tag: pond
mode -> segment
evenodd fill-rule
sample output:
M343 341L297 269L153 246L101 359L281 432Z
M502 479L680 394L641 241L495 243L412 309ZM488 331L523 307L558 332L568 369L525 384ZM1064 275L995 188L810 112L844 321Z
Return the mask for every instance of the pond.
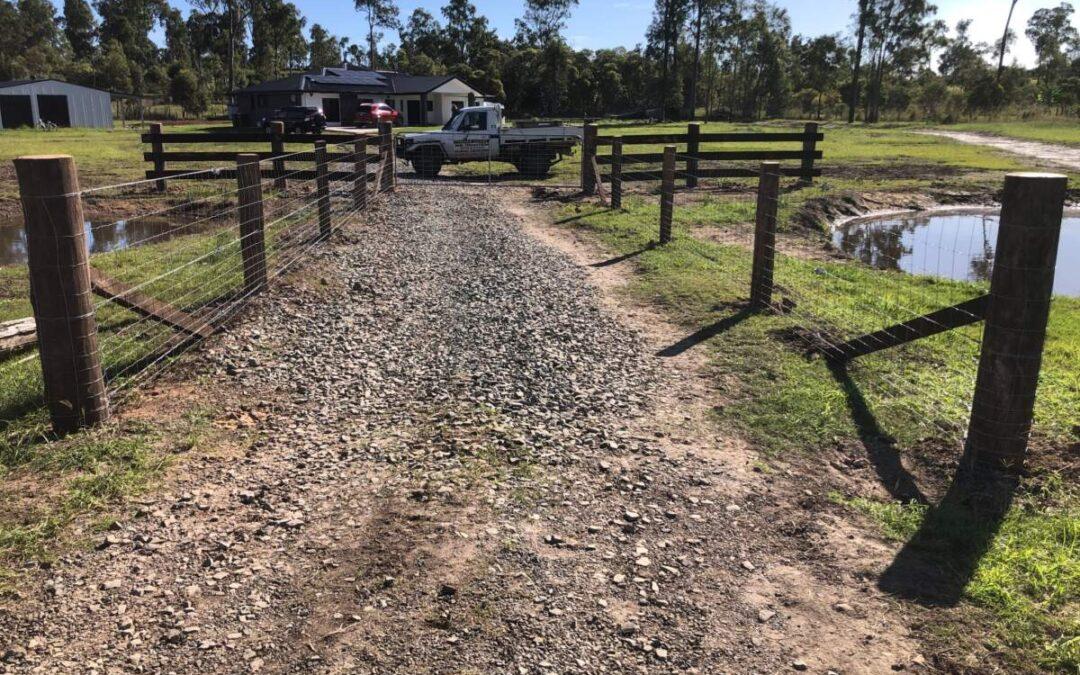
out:
M134 220L121 220L97 223L85 222L90 254L107 252L125 248L149 241L159 242L178 236L194 233L206 227L178 224L175 219L141 217ZM0 265L24 264L26 260L26 240L21 218L17 218L10 221L0 221Z
M833 244L840 250L860 261L876 268L967 281L988 282L992 270L999 218L999 211L975 210L901 214L866 220L855 220L838 226L833 233ZM1068 211L1063 221L1058 252L1058 264L1055 276L1054 293L1058 295L1080 296L1080 265L1068 264L1080 255L1080 212Z

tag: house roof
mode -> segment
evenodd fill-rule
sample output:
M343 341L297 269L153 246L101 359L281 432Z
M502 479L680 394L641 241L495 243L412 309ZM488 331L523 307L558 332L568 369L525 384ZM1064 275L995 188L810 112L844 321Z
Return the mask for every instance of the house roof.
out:
M324 68L318 71L291 75L287 77L260 83L238 90L237 94L296 92L342 92L396 94L426 94L455 79L451 76L414 76L395 72L383 71L357 70L346 68Z

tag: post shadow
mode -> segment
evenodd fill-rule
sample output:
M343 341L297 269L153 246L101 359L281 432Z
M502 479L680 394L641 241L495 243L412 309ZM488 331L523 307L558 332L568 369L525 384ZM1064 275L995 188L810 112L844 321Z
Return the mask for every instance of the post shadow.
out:
M656 242L649 242L647 245L635 251L605 260L590 264L590 267L597 268L602 268L614 265L636 257L648 251L653 249L657 246Z
M675 357L704 342L734 327L749 317L756 313L751 307L747 306L742 308L737 312L700 329L692 334L657 352L656 355L662 357Z
M827 365L832 376L843 389L852 420L855 426L861 442L882 484L894 498L906 502L914 501L926 505L928 500L919 488L914 478L902 464L895 438L881 427L859 387L850 376L846 363L834 360L826 360Z
M881 428L861 392L842 362L833 361L828 363L831 374L844 389L850 411L862 442L883 484L895 499L929 505L918 530L902 548L877 583L883 592L930 606L952 606L958 603L980 560L991 544L1008 510L1019 480L1007 474L973 467L967 446L956 475L947 492L937 505L932 505L918 487L913 476L902 466L894 438Z
M959 602L981 559L992 543L1007 513L1019 484L1018 477L1001 472L972 467L966 452L950 488L940 503L929 508L917 532L903 547L879 580L878 587L884 592L928 606L954 606Z
M554 221L554 225L561 225L581 220L590 216L597 215L610 211L610 209L599 209L591 211L583 212Z

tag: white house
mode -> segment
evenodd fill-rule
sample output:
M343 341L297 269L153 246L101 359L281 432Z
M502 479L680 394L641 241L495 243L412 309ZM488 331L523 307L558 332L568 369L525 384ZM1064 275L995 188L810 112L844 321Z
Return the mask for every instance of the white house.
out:
M297 74L240 89L233 94L233 118L242 126L255 125L277 108L298 105L320 107L331 125L350 125L354 119L358 105L367 102L384 102L401 112L399 123L407 125L440 125L448 121L457 109L484 100L483 94L458 78L447 76L413 76L396 72L361 70L350 67L324 68L317 72Z

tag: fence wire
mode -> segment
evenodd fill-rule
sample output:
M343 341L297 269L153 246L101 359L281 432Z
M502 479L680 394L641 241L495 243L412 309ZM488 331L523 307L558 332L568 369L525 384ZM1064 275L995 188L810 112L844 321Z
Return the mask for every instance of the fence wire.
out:
M840 387L855 391L878 412L922 431L918 436L959 442L968 429L982 343L984 306L977 303L987 293L994 264L992 234L979 219L947 228L924 228L877 221L857 221L831 235L829 243L810 245L811 238L779 227L803 204L797 181L780 179L783 188L765 199L763 214L777 239L762 252L773 260L772 285L754 288L755 226L745 223L714 227L691 207L700 200L723 200L725 192L738 191L736 197L745 203L748 182L714 177L716 166L733 168L733 162L710 162L695 154L671 151L666 177L661 154L646 155L623 167L609 157L595 174L598 197L611 206L657 204L656 243L664 244L668 228L674 225L674 237L719 244L715 247L688 246L679 250L710 259L710 278L719 277L721 288L736 289L734 297L716 298L734 306L748 306L755 293L771 292L773 313L780 328L771 336L799 353L829 362ZM1061 373L1043 371L1042 386L1056 395L1074 388ZM911 321L931 335L912 340ZM933 313L947 309L947 319ZM850 359L852 351L869 352Z
M96 335L70 336L95 354L102 367L100 383L114 402L164 371L179 354L202 341L245 308L264 286L250 284L245 277L245 249L250 250L257 232L244 236L238 226L242 209L258 207L262 212L266 283L271 283L311 255L322 242L394 185L389 161L379 162L378 148L369 148L362 138L327 147L326 188L320 191L318 171L312 171L316 155L310 149L276 158L258 160L260 199L244 200L236 178L221 179L222 174L236 174L237 166L203 169L186 174L182 182L170 176L170 189L159 192L156 178L90 189L50 198L78 198L93 219L72 242L58 240L57 246L85 245L98 294L84 299L96 323ZM40 359L35 340L27 344L0 352L0 434L39 408L44 394ZM14 281L11 295L0 299L5 314L32 317L32 295L27 264L0 268L0 272ZM146 299L165 309L154 316L138 307ZM92 385L93 374L79 373L80 379ZM73 270L57 270L58 274L72 274Z

